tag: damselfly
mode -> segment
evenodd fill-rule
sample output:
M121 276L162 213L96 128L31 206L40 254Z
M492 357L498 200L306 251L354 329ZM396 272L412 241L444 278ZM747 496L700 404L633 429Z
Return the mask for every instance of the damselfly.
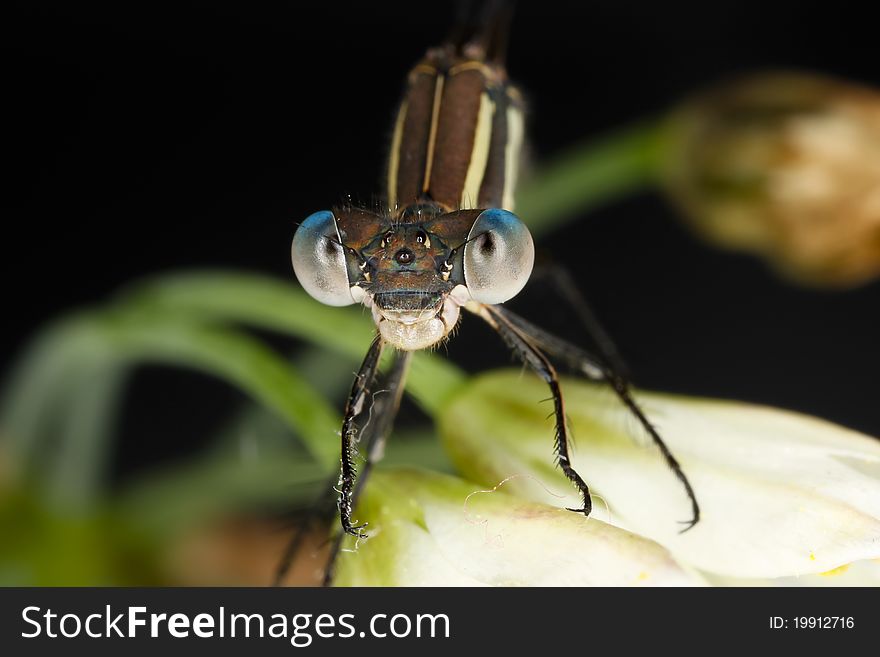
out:
M387 204L383 213L346 205L311 215L299 226L292 243L292 262L297 277L307 292L322 303L338 306L360 303L370 309L378 330L348 396L341 433L341 465L337 504L343 533L365 538L367 522L353 523L353 506L397 413L411 354L447 340L463 309L482 318L498 333L510 349L550 387L555 414L555 453L558 465L581 494L582 506L571 510L589 516L592 506L588 484L569 462L570 439L560 383L551 357L589 378L607 383L652 439L686 491L693 511L684 531L699 521L699 505L682 469L635 400L613 346L572 284L561 287L595 340L595 354L555 336L499 305L520 293L532 273L534 254L533 240L525 224L513 214L515 185L523 137L522 98L509 81L503 62L511 3L495 1L464 17L444 46L430 50L409 74L407 88L396 117L387 169ZM384 350L394 349L394 364L385 383L386 395L373 399L372 390ZM355 442L366 459L358 479L355 464ZM357 422L370 403L370 419L359 435Z

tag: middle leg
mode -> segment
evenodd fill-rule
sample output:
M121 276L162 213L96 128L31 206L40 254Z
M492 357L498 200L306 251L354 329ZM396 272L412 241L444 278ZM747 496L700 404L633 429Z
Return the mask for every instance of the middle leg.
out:
M549 386L554 404L555 426L555 452L559 466L565 475L578 489L582 497L582 507L578 509L572 508L570 510L589 516L592 508L592 503L589 488L583 479L570 463L569 434L566 423L564 403L556 370L545 354L515 325L509 321L492 306L481 305L476 309L471 309L496 330L505 342L516 354L519 358L543 379Z

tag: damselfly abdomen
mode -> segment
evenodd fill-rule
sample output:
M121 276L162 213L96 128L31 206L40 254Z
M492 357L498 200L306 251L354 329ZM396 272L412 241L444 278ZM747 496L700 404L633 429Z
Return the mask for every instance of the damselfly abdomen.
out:
M513 213L513 195L523 137L521 97L508 80L503 61L509 4L490 1L478 15L464 22L445 46L433 49L412 69L394 126L387 173L387 204L383 213L347 206L312 214L300 226L293 240L292 259L296 275L308 293L327 305L363 304L370 309L378 330L350 392L343 421L338 506L343 532L363 537L365 524L353 524L352 509L357 496L354 444L357 439L366 458L358 485L362 483L397 410L411 351L432 347L449 337L463 309L481 317L498 332L513 352L549 385L554 405L557 462L567 477L580 491L583 503L576 511L589 515L592 505L588 485L571 465L563 396L551 356L590 378L606 382L647 431L683 485L691 501L693 515L688 528L699 520L699 508L690 484L672 454L634 400L610 342L595 321L585 320L599 349L595 355L554 336L500 306L523 289L533 271L534 247L528 228ZM358 435L357 421L367 404L385 347L394 349L396 358L381 406L373 402L370 430ZM579 298L575 304L587 308Z

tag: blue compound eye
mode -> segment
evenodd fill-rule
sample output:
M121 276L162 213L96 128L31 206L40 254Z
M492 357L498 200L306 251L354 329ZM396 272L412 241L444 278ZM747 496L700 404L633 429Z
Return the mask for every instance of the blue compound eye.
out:
M310 215L299 227L294 236L291 251L292 264L297 278L307 293L318 301L330 306L343 306L356 303L351 293L345 256L333 213L329 211L322 211Z
M524 287L531 274L534 262L534 244L528 228L512 213L501 209L491 209L483 212L478 216L470 232L463 256L464 282L471 296L477 302L488 304L497 304L511 299Z

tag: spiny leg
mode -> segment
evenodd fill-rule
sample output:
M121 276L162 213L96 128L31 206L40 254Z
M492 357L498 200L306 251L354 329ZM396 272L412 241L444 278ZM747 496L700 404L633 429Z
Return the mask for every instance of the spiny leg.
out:
M569 437L565 419L564 403L556 371L549 359L529 339L522 331L504 317L495 306L481 305L477 308L468 308L481 317L495 329L506 343L520 359L541 377L549 386L554 404L556 434L555 451L559 465L565 475L578 489L582 496L583 502L582 509L568 509L589 516L592 506L589 488L577 471L571 466L569 448Z
M405 382L413 352L397 352L393 366L389 373L381 396L375 396L372 407L369 412L369 419L361 432L362 452L367 456L360 475L356 480L349 501L351 507L356 505L374 466L383 456L385 442L391 430L401 402L405 386ZM340 530L335 533L331 546L323 583L327 587L332 581L335 570L335 566L345 533Z
M692 509L692 518L682 523L686 525L682 532L686 532L700 521L700 508L691 484L674 455L634 398L629 380L615 368L607 354L596 356L538 327L508 310L492 306L491 311L552 356L558 359L590 379L607 383L652 439L669 467L683 486L690 501ZM593 337L597 344L602 349L603 340Z
M330 562L334 561L344 532L361 537L363 525L353 526L351 520L355 484L357 476L354 460L356 433L355 420L362 410L379 366L384 344L378 334L374 339L352 385L346 405L341 433L341 473L330 480L305 516L288 544L276 570L274 585L279 585L289 570L293 559L299 550L309 528L315 521L332 516L334 505L339 511L342 530L335 536L331 547ZM365 442L366 454L370 454L371 448ZM334 499L334 490L337 495Z
M381 460L385 442L395 419L402 397L405 385L405 379L412 356L411 352L397 352L392 368L389 372L382 391L374 392L371 406L366 410L368 417L360 432L361 452L366 455L365 463L355 482L350 498L351 506L354 507L375 463ZM308 529L315 523L325 523L332 518L338 507L336 486L339 475L335 475L321 490L321 494L309 508L291 539L277 568L274 585L278 586L286 575L295 556L301 547ZM345 533L340 529L333 534L324 577L324 585L328 585L332 579L335 564Z
M342 529L345 533L358 537L364 537L362 530L365 525L352 525L351 517L353 506L353 493L357 472L354 464L355 444L357 437L357 428L354 421L362 411L368 397L378 369L384 347L384 342L378 334L374 339L360 368L353 383L345 408L341 436L341 471L339 481L339 489L338 506Z

